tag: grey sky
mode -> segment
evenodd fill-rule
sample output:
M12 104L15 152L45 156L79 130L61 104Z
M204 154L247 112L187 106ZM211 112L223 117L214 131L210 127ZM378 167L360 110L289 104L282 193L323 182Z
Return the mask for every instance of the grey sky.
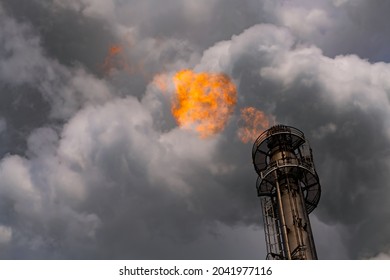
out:
M55 0L0 0L0 259L263 259L266 255L260 207L255 188L256 175L251 164L251 144L242 144L237 137L240 108L253 106L276 118L276 122L299 127L310 141L323 192L318 208L311 214L318 254L321 259L387 258L390 250L389 202L390 118L389 102L390 82L388 18L385 14L390 7L386 1L317 0L249 1L214 0L210 1L170 0L159 1ZM163 73L168 75L185 68L202 71L227 73L238 86L238 101L234 112L223 132L207 139L200 139L195 132L177 127L165 96L152 84L153 76ZM102 66L110 47L117 44L124 46L122 57L128 65L127 69L117 65L111 74L104 72Z

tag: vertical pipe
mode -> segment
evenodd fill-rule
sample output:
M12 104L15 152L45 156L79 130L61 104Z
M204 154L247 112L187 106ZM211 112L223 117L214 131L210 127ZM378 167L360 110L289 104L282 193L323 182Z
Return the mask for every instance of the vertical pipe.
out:
M280 217L281 226L283 238L284 245L285 249L286 257L288 260L291 260L291 253L289 245L288 237L287 232L287 228L285 220L284 212L282 202L280 188L277 175L275 170L275 175L276 189L278 204L278 209Z
M292 223L292 227L295 238L295 239L292 238L288 241L292 243L293 248L298 248L304 246L305 243L304 243L301 230L297 224L298 220L300 217L300 212L296 202L296 191L293 184L293 188L290 182L290 178L287 178L286 180L288 192L288 198L290 209L291 211L290 216ZM303 259L305 259L305 256L299 256Z
M305 219L306 225L306 231L307 243L308 249L310 253L310 257L309 259L317 260L318 258L314 241L313 234L311 228L310 220L307 212L305 208L303 214ZM303 207L305 206L305 202L303 198L304 195L303 194L302 188L300 188L298 189L299 193L300 202Z

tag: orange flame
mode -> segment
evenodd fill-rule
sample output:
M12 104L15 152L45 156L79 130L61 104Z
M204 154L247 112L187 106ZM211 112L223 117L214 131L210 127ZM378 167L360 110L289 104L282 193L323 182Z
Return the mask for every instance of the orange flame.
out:
M243 122L243 126L240 127L237 133L239 138L243 143L247 143L253 141L265 130L270 126L270 119L266 116L264 112L260 111L253 107L246 107L241 110L241 119Z
M109 75L113 73L114 69L124 70L130 73L130 75L132 71L130 68L126 58L124 54L123 53L123 47L119 45L111 45L109 48L108 53L106 57L102 66L104 73Z
M233 111L237 101L237 96L236 87L229 77L224 74L216 73L196 73L187 69L179 71L175 74L173 80L176 92L172 100L172 104L171 111L178 124L182 127L196 130L202 139L213 135L223 130L229 118Z
M122 47L118 45L112 45L109 50L109 55L112 56L118 55L118 54L122 52Z

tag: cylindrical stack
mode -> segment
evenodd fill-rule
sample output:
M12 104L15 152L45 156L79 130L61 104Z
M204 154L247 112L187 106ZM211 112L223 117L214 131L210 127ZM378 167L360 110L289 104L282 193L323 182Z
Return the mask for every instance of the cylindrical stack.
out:
M316 251L308 215L317 206L320 196L320 188L319 179L314 166L311 149L302 132L295 128L282 125L272 127L259 136L253 147L252 156L255 169L259 176L257 183L258 194L261 198L264 224L267 247L267 259L317 259Z

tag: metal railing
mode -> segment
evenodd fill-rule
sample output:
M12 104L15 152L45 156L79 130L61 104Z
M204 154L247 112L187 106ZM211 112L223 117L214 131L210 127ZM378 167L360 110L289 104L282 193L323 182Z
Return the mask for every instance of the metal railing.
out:
M252 153L253 154L255 153L257 149L263 141L264 141L269 137L274 135L285 134L289 134L294 135L298 137L303 140L305 140L304 133L298 129L297 129L293 127L289 127L282 125L277 125L270 129L263 132L256 140L253 146Z
M284 159L279 159L268 164L267 168L264 171L260 172L260 176L262 180L263 179L269 175L272 172L280 168L287 167L300 167L305 169L313 174L315 173L314 166L314 164L312 160L304 159L304 160L296 158L286 158Z

